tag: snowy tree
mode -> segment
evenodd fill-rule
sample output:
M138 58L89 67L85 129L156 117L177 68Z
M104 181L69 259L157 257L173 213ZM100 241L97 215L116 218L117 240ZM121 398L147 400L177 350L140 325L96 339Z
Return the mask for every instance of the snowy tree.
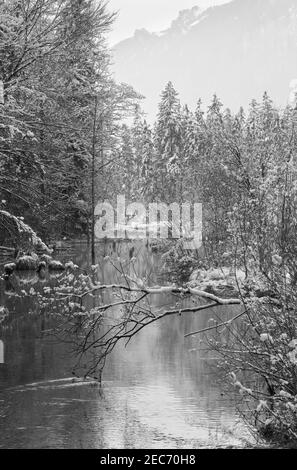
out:
M144 121L143 127L142 142L142 149L141 172L140 184L141 186L141 194L147 199L151 202L155 199L155 171L154 169L156 161L156 154L153 139L153 134L151 129L149 125Z
M180 102L178 98L178 94L170 81L165 88L161 95L161 101L159 105L159 111L157 119L155 136L158 159L157 168L160 186L159 189L160 197L166 200L173 199L177 196L174 184L176 176L180 174L181 168L181 141Z
M109 54L105 44L104 37L115 16L108 12L104 3L91 0L35 1L15 0L0 3L0 79L4 84L5 104L0 106L0 196L6 203L6 209L17 216L21 215L40 233L51 237L55 232L88 234L92 209L91 202L95 197L103 196L108 184L108 178L98 173L108 172L116 153L121 119L133 109L138 96L129 85L117 85L109 74ZM97 111L95 114L95 101L97 101Z
M120 160L122 168L122 189L124 190L126 198L129 200L134 197L134 189L138 182L137 177L138 176L136 170L135 159L132 134L131 129L126 125L122 125L122 143L120 153Z

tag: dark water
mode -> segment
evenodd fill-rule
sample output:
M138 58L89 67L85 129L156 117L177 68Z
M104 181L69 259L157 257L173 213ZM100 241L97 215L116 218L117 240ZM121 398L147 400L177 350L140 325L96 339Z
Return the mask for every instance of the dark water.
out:
M29 281L36 289L41 281L32 275L30 280L25 277L18 279L18 287L9 293L9 286L2 284L0 303L9 309L9 322L0 331L0 336L5 346L5 364L0 365L0 447L5 448L167 448L244 447L253 441L237 414L234 396L224 393L215 356L204 349L197 338L185 339L184 334L208 326L210 318L219 317L225 319L237 311L232 308L223 307L219 310L168 318L149 327L131 341L128 347L118 346L107 360L101 389L96 383L73 379L71 372L72 359L67 352L65 344L49 342L42 334L50 322L49 313L41 316L30 295L22 296L22 291ZM98 273L100 280L106 282L119 282L119 275L104 256L128 258L135 257L133 272L150 283L161 282L161 258L142 244L131 245L106 243L97 247L97 255L100 267ZM85 246L74 246L72 252L60 256L74 258L83 269L89 265L88 253ZM176 299L171 296L156 296L151 302L156 306L173 306Z

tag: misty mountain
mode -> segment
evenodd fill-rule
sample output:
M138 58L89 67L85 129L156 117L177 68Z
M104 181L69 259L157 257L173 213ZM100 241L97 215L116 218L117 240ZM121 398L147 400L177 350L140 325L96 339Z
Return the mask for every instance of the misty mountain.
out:
M132 38L122 41L114 47L114 68L116 79L130 84L146 97L144 108L151 115L156 113L160 92L170 79L180 94L183 101L194 107L198 97L202 98L204 105L208 105L213 94L217 93L224 104L235 111L242 105L246 107L253 98L259 99L266 90L278 105L285 105L288 99L290 82L297 77L297 0L234 0L229 3L204 10L197 6L189 10L182 10L168 29L159 33L151 33L144 29L137 30Z

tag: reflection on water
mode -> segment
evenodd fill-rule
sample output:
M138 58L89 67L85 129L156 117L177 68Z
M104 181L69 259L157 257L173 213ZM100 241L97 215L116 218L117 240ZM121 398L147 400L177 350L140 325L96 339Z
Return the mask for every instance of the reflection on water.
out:
M201 348L196 338L185 339L184 334L207 326L210 318L218 315L218 311L205 311L198 314L187 314L182 317L163 319L160 323L151 325L131 341L127 349L122 346L115 349L106 364L101 389L95 382L78 380L70 376L72 361L65 344L53 344L40 335L51 324L50 311L41 316L32 297L21 292L28 279L19 279L11 286L2 284L0 292L0 305L5 305L10 313L10 321L0 333L5 345L6 363L0 366L0 447L5 448L185 448L243 446L252 440L236 413L233 397L222 393L215 357ZM162 276L159 269L160 259L141 243L134 245L127 243L117 244L110 242L98 246L99 277L102 282L119 282L120 275L106 257L135 259L133 268L127 264L126 268L146 279L148 283L156 283ZM83 270L89 266L88 254L85 248L77 246L72 256ZM173 305L175 299L168 295L152 299L155 305ZM221 307L219 314L222 318L234 314L234 308ZM42 280L33 278L34 289L44 285Z

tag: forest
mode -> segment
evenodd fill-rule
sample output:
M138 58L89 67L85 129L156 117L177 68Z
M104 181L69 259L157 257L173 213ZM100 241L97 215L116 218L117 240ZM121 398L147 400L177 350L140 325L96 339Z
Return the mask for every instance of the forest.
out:
M189 310L178 303L189 295L200 299L189 309L198 315L201 310L235 304L240 308L230 320L187 334L195 338L203 337L209 348L217 353L225 380L249 405L241 413L265 441L297 446L297 270L296 217L297 197L297 101L280 110L264 90L261 101L253 100L248 109L241 108L234 114L215 93L210 103L202 103L197 88L197 107L191 110L180 100L178 92L170 81L164 85L155 122L151 122L141 108L142 95L128 84L116 83L112 73L112 56L105 37L117 17L103 1L83 0L10 0L0 2L0 262L2 281L9 282L17 267L39 270L49 265L65 271L56 289L44 287L41 293L33 293L42 310L49 307L68 319L59 326L59 337L71 336L77 352L76 374L99 378L108 356L121 341L128 342L148 325L171 315L181 315ZM153 248L165 261L170 280L163 285L152 285L132 274L125 274L121 260L114 261L123 279L122 283L104 284L97 280L94 231L95 221L94 210L98 201L108 201L113 205L121 193L131 202L203 203L203 247L199 250L184 250L181 240L155 240ZM91 266L88 272L77 273L77 268L70 260L65 266L51 258L58 240L84 240L91 249ZM150 295L173 293L177 298L175 307L155 312L147 301ZM105 314L117 306L121 307L121 317L106 330L102 325ZM7 308L0 305L0 329L9 321ZM89 294L99 296L98 306L83 303ZM113 293L108 302L100 297L103 289ZM90 363L83 358L91 352L95 354ZM206 332L214 330L215 335L208 337Z

